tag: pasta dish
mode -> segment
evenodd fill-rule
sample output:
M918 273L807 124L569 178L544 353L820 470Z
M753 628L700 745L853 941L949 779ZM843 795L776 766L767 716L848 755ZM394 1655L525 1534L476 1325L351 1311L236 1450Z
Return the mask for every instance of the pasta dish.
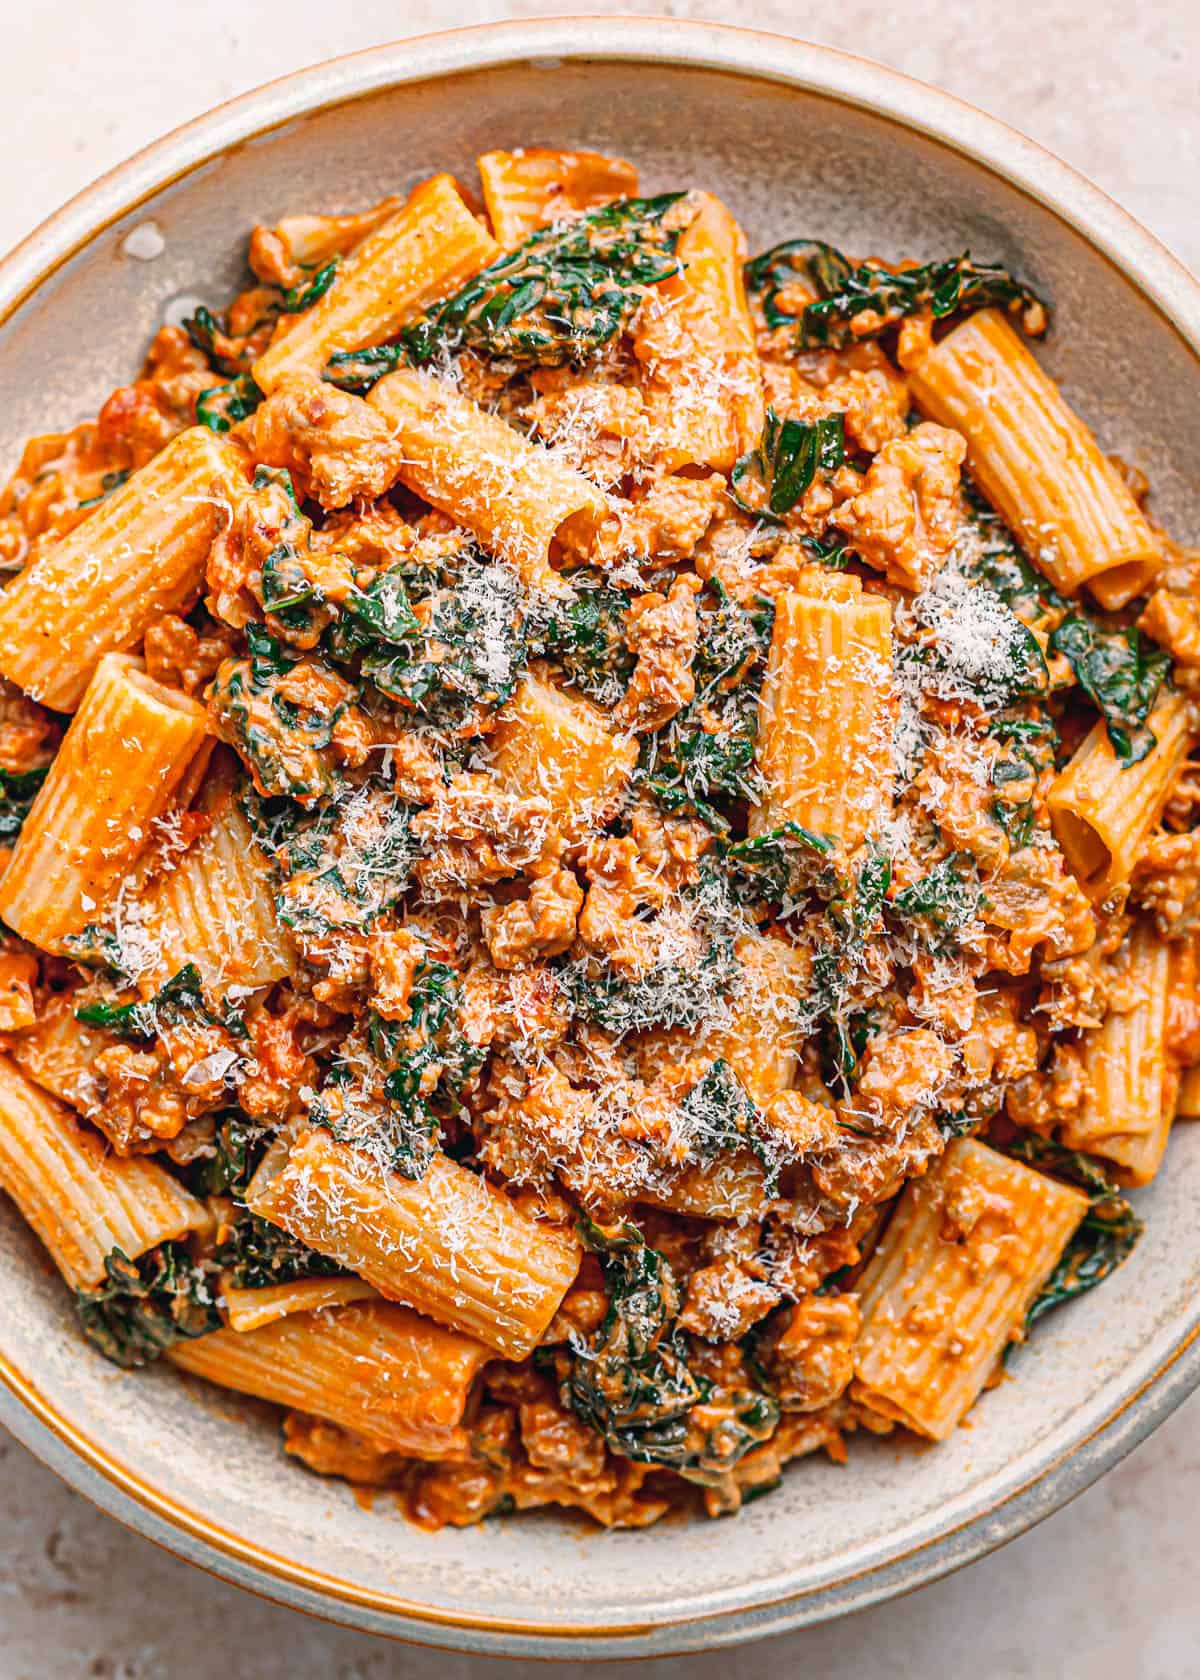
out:
M154 1361L280 1407L285 1450L311 1470L394 1492L409 1519L431 1528L552 1504L616 1527L647 1525L679 1506L724 1516L777 1484L788 1461L819 1449L840 1462L855 1431L945 1439L996 1382L1022 1381L1023 1344L1041 1317L1107 1278L1139 1240L1135 1193L1160 1171L1174 1118L1199 1115L1200 693L1200 552L1179 548L1148 513L1142 473L1105 452L1037 359L1048 308L1021 278L962 253L891 263L797 236L751 257L732 210L699 188L643 197L631 164L589 152L524 149L479 158L480 193L443 173L357 214L296 214L251 233L247 290L157 332L142 373L75 429L30 440L0 500L0 1182L51 1255L93 1350L126 1368Z

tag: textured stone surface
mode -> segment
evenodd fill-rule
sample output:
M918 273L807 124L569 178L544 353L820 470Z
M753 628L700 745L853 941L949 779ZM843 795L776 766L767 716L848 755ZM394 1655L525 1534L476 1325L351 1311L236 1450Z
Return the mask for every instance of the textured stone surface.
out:
M969 1672L975 1680L1088 1676L1088 1680L1185 1680L1196 1673L1200 1614L1192 1579L1193 1515L1200 1493L1199 1396L1108 1478L1038 1530L963 1573L900 1602L791 1638L710 1657L627 1666L648 1680L796 1674L925 1676ZM594 12L662 11L791 31L884 61L986 107L1083 169L1194 266L1200 266L1200 227L1195 220L1200 124L1194 102L1200 11L1180 0L1147 0L1132 11L1109 0L1010 0L1005 8L947 4L945 0L811 0L803 10L782 0L751 0L744 9L678 0L645 7L590 2ZM550 14L566 6L415 3L209 0L203 8L164 5L161 0L64 0L56 8L29 8L8 35L0 76L0 142L9 167L0 174L0 246L12 243L72 192L143 143L228 96L321 57L447 23ZM258 1680L483 1679L496 1665L407 1648L301 1619L190 1570L117 1526L71 1493L15 1444L0 1435L0 1680L200 1680L215 1672ZM598 1668L554 1664L532 1673L602 1673Z

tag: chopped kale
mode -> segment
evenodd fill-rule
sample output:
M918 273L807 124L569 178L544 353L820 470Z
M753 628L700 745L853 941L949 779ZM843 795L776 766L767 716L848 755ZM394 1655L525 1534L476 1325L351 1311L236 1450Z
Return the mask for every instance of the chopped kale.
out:
M853 1033L858 1013L851 1008L854 990L861 977L866 947L873 933L879 928L891 879L891 860L880 849L868 848L851 879L844 881L827 905L820 929L820 942L813 958L809 990L798 1011L798 1027L806 1033L826 1028L826 1058L848 1077L857 1063L862 1046L855 1043Z
M559 667L568 680L597 703L612 708L624 694L635 662L625 637L625 616L633 597L629 591L610 585L600 573L583 570L570 574L574 593L560 600L555 597L536 633L537 650Z
M775 1194L783 1159L762 1126L760 1110L731 1066L719 1057L683 1098L679 1105L687 1144L689 1162L706 1167L719 1158L748 1148L765 1168L763 1194L768 1197Z
M734 906L725 877L715 868L706 868L697 886L683 890L678 902L692 946L684 955L677 948L688 935L675 927L664 944L662 957L637 980L619 977L591 957L572 961L559 971L563 992L574 1014L616 1036L657 1025L694 1028L710 1017L717 1002L731 991L738 974L733 932Z
M214 1251L213 1260L228 1275L232 1287L240 1289L258 1289L308 1278L338 1275L343 1270L338 1263L316 1252L288 1232L247 1210L238 1208L229 1233Z
M1051 1176L1067 1180L1087 1192L1090 1205L1084 1219L1026 1314L1026 1331L1048 1311L1091 1290L1112 1274L1130 1256L1145 1227L1095 1159L1031 1132L1001 1146L1007 1154Z
M369 929L382 914L395 907L406 888L413 850L410 834L411 808L383 783L371 782L339 793L313 810L300 811L290 799L264 799L250 790L243 801L247 816L264 850L269 854L279 886L276 900L281 921L299 933L318 937L341 929Z
M88 1025L103 1027L125 1038L153 1038L163 1025L172 1025L189 1016L195 1016L207 1021L213 1020L204 1000L200 974L194 963L189 963L166 981L151 998L121 1003L105 1000L88 1003L75 1010L75 1018Z
M1049 687L1049 674L1041 644L1031 628L986 584L974 582L954 571L944 571L911 603L917 638L902 645L897 656L901 670L913 663L922 669L920 684L947 700L967 700L989 713L1011 706L1020 699L1043 695Z
M263 1126L252 1121L239 1111L234 1110L216 1116L211 1152L199 1156L188 1165L185 1176L189 1189L199 1197L220 1196L241 1197L268 1147L269 1136Z
M130 469L122 469L105 473L101 478L101 493L80 501L76 506L81 510L95 506L106 499L112 493L126 483L130 476Z
M262 401L264 395L250 375L242 375L226 383L207 389L198 396L196 406L196 421L217 433L226 433L254 412Z
M421 646L421 627L411 607L408 587L401 567L376 574L366 587L351 594L343 603L341 617L329 634L329 651L335 659L345 663L365 649L374 649L376 659L384 657L415 659Z
M223 336L223 330L216 316L204 305L199 305L193 315L183 320L183 326L192 344L206 355L217 372L230 376L238 376L244 370L237 363L221 356L216 347L218 337Z
M1121 628L1107 626L1075 610L1051 633L1050 647L1067 658L1082 689L1102 713L1109 738L1118 759L1127 766L1138 763L1152 751L1157 742L1146 722L1171 667L1171 656L1135 627Z
M250 621L245 628L249 657L224 660L209 692L209 706L255 774L256 785L268 796L286 796L306 804L330 797L341 787L341 775L325 750L331 745L335 726L358 693L312 660L303 667L313 675L311 701L290 698L287 682L298 664L263 626Z
M407 365L408 357L403 342L368 347L358 350L336 352L330 359L323 372L324 379L344 391L361 394L367 392L380 379L400 366Z
M11 771L0 768L0 840L11 843L19 833L47 773L48 766L24 771Z
M140 965L138 956L129 949L119 930L106 924L89 922L77 933L63 937L63 954L85 967L105 971L124 984L133 984L137 977Z
M516 574L505 566L467 554L445 580L434 583L422 600L422 622L418 622L409 604L411 587L397 570L381 574L367 590L349 600L329 643L332 656L344 660L357 654L359 674L394 701L425 721L448 727L460 725L475 709L499 706L512 694L526 661L524 594Z
M992 764L991 781L997 793L991 810L1008 837L1011 851L1018 851L1031 844L1037 825L1036 794L1041 774L1054 768L1058 733L1049 718L1002 718L989 723L989 733L1003 744L1003 751Z
M115 1247L105 1259L107 1282L93 1289L76 1291L76 1308L84 1335L105 1358L125 1368L146 1365L177 1341L204 1335L222 1326L206 1273L193 1262L185 1244L167 1241L133 1261Z
M291 475L287 470L259 466L251 487L258 492L273 486L284 492L287 514L280 524L277 543L263 562L258 593L264 611L271 615L273 628L285 640L303 650L314 647L333 609L329 607L311 562L312 525L300 510Z
M1024 623L1040 627L1048 618L1067 612L1069 604L1033 566L999 516L968 482L964 487L967 501L967 527L971 540L965 551L967 576L991 589Z
M1141 1236L1143 1225L1126 1199L1116 1197L1090 1207L1082 1222L1026 1316L1026 1329L1053 1308L1089 1291L1110 1276L1129 1256Z
M844 414L831 414L810 422L782 418L768 406L760 445L739 458L731 473L730 494L742 511L773 523L779 523L807 491L819 473L828 475L841 466L844 456Z
M723 853L735 895L753 902L766 901L783 904L810 890L834 891L834 880L828 861L837 844L831 836L814 833L790 821L767 833L727 845Z
M977 915L982 891L973 861L968 853L954 852L936 864L929 873L898 892L888 907L889 913L896 919L913 927L924 942L934 949L945 947Z
M283 311L290 314L303 312L320 300L330 288L338 272L339 260L336 256L304 281L284 291L282 302Z
M638 1462L669 1468L690 1481L719 1488L745 1453L769 1438L778 1422L778 1408L768 1396L754 1389L722 1388L692 1374L687 1362L687 1345L675 1322L680 1298L666 1257L648 1245L634 1224L620 1223L607 1229L584 1217L579 1227L584 1241L599 1257L609 1298L608 1315L590 1340L572 1336L568 1352L551 1355L563 1403L598 1432L612 1451Z
M638 775L661 806L668 811L695 815L719 832L730 826L714 800L757 800L762 787L754 756L758 724L758 700L774 614L769 602L754 613L738 606L718 583L702 600L697 651L693 667L696 695L664 728L643 738Z
M760 298L768 328L793 327L796 348L841 347L879 334L902 319L928 310L935 320L986 307L997 307L1020 316L1028 332L1044 331L1045 311L1035 294L1003 268L971 262L969 254L895 271L874 260L856 264L832 246L818 240L797 239L777 245L746 264L746 288ZM817 297L797 310L787 307L787 292L797 286Z
M539 229L405 329L395 345L334 355L324 375L343 389L362 390L401 363L419 365L464 348L523 367L556 366L582 362L611 342L625 327L648 289L679 270L673 252L679 229L666 215L683 195L667 194L653 199L621 199L571 221Z
M447 964L426 960L418 966L414 979L407 1022L388 1021L372 1010L369 1017L368 1042L385 1075L383 1088L394 1120L392 1166L399 1174L421 1179L436 1148L441 1119L466 1080L483 1060L483 1053L465 1037L460 1024L461 999L456 971Z

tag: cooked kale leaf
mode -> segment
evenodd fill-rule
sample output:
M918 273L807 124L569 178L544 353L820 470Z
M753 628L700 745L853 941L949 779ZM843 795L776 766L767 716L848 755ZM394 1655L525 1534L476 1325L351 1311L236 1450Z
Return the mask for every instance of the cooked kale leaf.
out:
M397 797L392 788L374 781L340 791L334 798L311 810L300 811L289 798L264 799L248 790L243 802L249 822L271 860L278 883L277 906L281 921L299 933L320 936L342 929L369 929L380 915L395 907L406 888L414 850L410 835L411 807Z
M296 698L293 674L299 663L265 627L251 621L245 627L249 657L226 659L218 669L209 693L209 707L254 773L257 784L268 797L285 796L307 804L331 797L343 786L340 771L328 753L338 721L357 698L357 692L315 661L307 661L302 668L313 677L304 694Z
M19 833L47 773L48 766L21 772L0 769L0 840L11 842Z
M1069 604L1033 566L999 516L969 482L965 482L968 542L960 547L967 576L991 589L1025 624L1041 627L1049 617L1059 615L1068 610Z
M375 634L359 603L356 630L363 648L359 673L388 697L431 723L455 725L475 708L500 706L512 693L525 665L524 595L517 575L505 566L467 556L447 581L436 585L423 600L421 635L414 640L399 595L404 586L397 578L388 597L378 596L368 604L387 625Z
M310 278L284 291L282 305L284 311L293 314L305 311L322 298L332 285L338 271L339 260L336 256L318 269Z
M196 421L217 433L226 433L256 410L264 395L250 375L242 375L230 381L208 389L198 396L196 406Z
M1007 1153L1037 1169L1077 1185L1088 1194L1090 1208L1025 1317L1026 1331L1049 1310L1091 1290L1112 1274L1131 1254L1145 1228L1126 1198L1121 1195L1094 1158L1032 1133L1024 1133L1012 1141L998 1145Z
M214 1020L204 1000L200 972L194 963L189 963L166 981L151 998L120 1003L104 1000L88 1003L75 1010L75 1018L88 1025L104 1027L126 1038L152 1038L159 1032L162 1025L172 1025L190 1015L206 1021Z
M814 833L790 821L766 833L727 845L723 853L735 896L755 902L763 900L783 904L810 890L835 891L829 860L837 845L833 837Z
M200 1337L222 1326L206 1273L193 1262L185 1244L167 1241L133 1261L115 1247L105 1259L107 1282L94 1289L76 1291L76 1308L85 1337L109 1361L126 1368L148 1364L179 1340Z
M953 943L954 936L973 920L978 910L982 892L977 872L970 854L955 851L935 865L929 873L898 892L887 908L894 918L913 927L923 941L935 950Z
M197 1156L188 1166L184 1175L189 1188L198 1196L242 1196L268 1147L269 1134L265 1128L235 1109L215 1117L211 1151Z
M668 811L695 815L719 832L730 826L715 800L757 800L762 782L755 764L759 695L773 621L773 609L767 601L754 613L737 605L718 582L702 597L697 651L693 666L696 688L694 699L660 730L643 737L638 775L661 806Z
M989 733L1003 744L1003 750L993 763L990 780L997 793L991 810L1006 833L1012 852L1019 851L1031 843L1037 827L1036 795L1040 778L1045 771L1054 768L1058 733L1049 718L1000 718L989 723Z
M367 1042L385 1074L383 1089L394 1121L393 1169L406 1176L421 1179L436 1149L442 1117L455 1105L458 1091L483 1060L483 1052L466 1038L460 1023L461 996L456 971L447 964L426 960L417 967L413 983L408 1020L399 1023L370 1012Z
M638 1462L669 1468L690 1481L719 1488L745 1453L769 1438L778 1422L778 1408L768 1395L749 1388L722 1388L694 1375L687 1364L687 1345L675 1322L680 1297L666 1257L648 1245L631 1222L605 1228L585 1217L580 1224L581 1237L600 1260L610 1303L605 1320L589 1340L573 1335L568 1353L554 1356L562 1401L602 1436L610 1450Z
M253 1213L239 1207L227 1236L214 1250L214 1261L228 1276L232 1286L239 1289L258 1289L308 1278L338 1275L343 1269L338 1263L316 1252L288 1232Z
M1157 742L1146 722L1171 667L1171 657L1135 627L1121 628L1106 626L1080 612L1071 612L1051 634L1050 647L1067 658L1081 687L1101 712L1116 756L1125 765L1137 764L1152 751Z
M344 389L363 391L383 374L404 363L419 365L464 348L523 367L556 366L582 362L611 342L624 329L648 289L679 270L673 252L680 228L666 215L684 196L676 192L649 199L623 198L574 220L538 229L514 251L504 255L401 332L397 344L333 355L324 376Z
M1045 309L1032 291L1003 268L971 262L969 254L896 271L872 260L857 264L831 246L819 240L799 239L778 244L746 265L747 290L761 299L766 322L769 328L791 327L797 348L840 347L880 333L905 317L929 310L935 320L984 307L998 307L1020 315L1027 332L1044 331ZM796 310L786 307L789 289L798 286L817 297Z
M725 877L715 868L706 868L697 885L681 892L668 939L663 940L661 957L637 980L614 975L604 964L588 956L569 963L559 971L564 994L574 1014L616 1036L657 1025L695 1028L709 1017L718 1001L727 995L737 979L738 966L734 952L734 906Z
M625 615L633 598L630 592L607 583L603 574L583 569L570 575L573 593L560 600L555 597L534 634L537 650L560 668L567 679L597 703L612 708L624 694L635 662L625 637Z
M768 406L760 446L740 457L731 473L730 494L739 507L753 516L776 524L800 500L819 474L830 474L841 466L844 456L844 414L831 414L810 422L781 417Z
M861 1023L861 1012L853 1008L854 993L863 973L864 958L869 940L880 927L892 872L891 859L878 848L868 848L851 878L843 880L825 908L812 965L809 990L798 1011L798 1028L807 1034L823 1027L826 1057L834 1069L849 1078L864 1044L855 1040L855 1027Z

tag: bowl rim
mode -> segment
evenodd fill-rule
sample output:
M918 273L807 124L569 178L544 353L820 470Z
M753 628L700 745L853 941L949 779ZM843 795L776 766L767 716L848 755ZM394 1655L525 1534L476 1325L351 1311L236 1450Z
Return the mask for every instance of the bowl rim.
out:
M1042 206L1084 239L1149 301L1200 364L1200 282L1158 239L1082 175L1018 131L950 94L856 55L766 31L664 17L564 16L490 23L401 39L322 62L255 88L182 125L98 178L32 231L0 263L1 325L86 244L155 195L231 149L308 115L398 86L516 63L552 68L556 61L661 63L730 73L789 86L882 116L970 160ZM786 1631L910 1592L995 1549L1067 1503L1127 1454L1200 1384L1200 1307L1143 1383L1091 1429L989 1508L862 1571L767 1599L745 1594L742 1605L704 1605L639 1623L573 1626L444 1611L330 1577L259 1547L165 1494L65 1418L32 1378L0 1353L0 1421L64 1480L123 1524L220 1578L296 1609L375 1633L483 1654L585 1658L672 1654Z

